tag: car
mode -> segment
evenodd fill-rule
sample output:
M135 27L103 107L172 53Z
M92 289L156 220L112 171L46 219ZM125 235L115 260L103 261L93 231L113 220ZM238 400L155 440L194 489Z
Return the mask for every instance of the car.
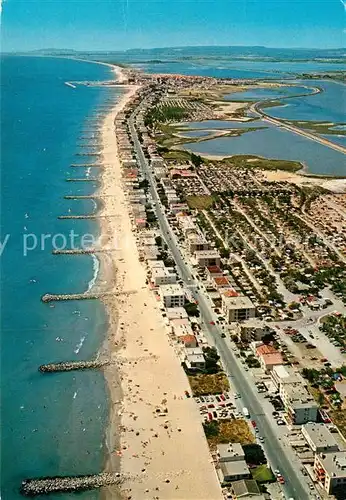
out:
M277 469L276 470L275 468L274 473L276 476L281 476L280 471Z
M185 392L185 396L188 398L190 398L191 397L189 392L187 390L183 391Z
M258 438L260 442L264 442L265 438L263 436L259 436L259 438Z
M285 480L283 476L279 476L278 479L278 480L280 483L281 484L285 484Z
M213 417L211 413L209 411L208 416L208 420L211 421L213 420Z
M257 427L256 421L252 420L251 422L253 427L255 427L253 428Z
M280 425L285 425L285 424L284 420L280 419L279 419L276 421L277 425L282 426Z
M215 323L214 321L210 321L210 323L209 321L210 325L213 325L214 327Z
M212 413L214 418L217 418L217 414L216 411L213 411Z
M205 402L205 400L203 396L200 396L199 398L201 402Z
M310 490L314 490L315 489L313 484L310 483L309 486Z
M209 403L208 408L215 408L215 405L214 404L210 404Z

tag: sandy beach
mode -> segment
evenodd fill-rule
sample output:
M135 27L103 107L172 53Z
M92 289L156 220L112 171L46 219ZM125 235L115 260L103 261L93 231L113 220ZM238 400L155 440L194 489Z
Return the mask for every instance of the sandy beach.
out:
M110 455L106 469L114 471L120 470L125 479L122 489L123 498L140 500L144 499L215 500L223 498L204 434L197 409L193 400L185 397L184 390L190 390L187 378L171 345L158 303L146 284L145 264L140 262L125 194L122 187L121 171L114 130L114 118L136 91L136 87L128 87L118 104L106 117L102 129L104 167L100 194L105 196L103 214L118 214L102 222L102 233L117 250L112 253L116 274L115 292L130 292L124 295L107 297L106 303L110 324L107 347L114 363L105 371L110 393L111 413L107 439ZM115 488L104 488L105 498L116 499L119 495ZM119 438L119 419L121 424L120 443Z

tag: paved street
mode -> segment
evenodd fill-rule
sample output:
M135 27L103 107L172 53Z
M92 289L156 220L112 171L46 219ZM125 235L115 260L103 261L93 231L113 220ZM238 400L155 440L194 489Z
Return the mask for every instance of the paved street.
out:
M188 285L194 297L198 301L207 336L216 346L221 357L224 367L230 378L231 383L242 396L244 404L258 424L261 435L265 437L264 447L273 469L279 469L286 480L284 488L286 497L298 500L311 498L311 494L304 477L294 464L291 455L292 451L283 446L267 415L261 404L248 373L244 371L230 346L221 336L221 331L218 326L209 324L214 318L208 301L202 291L197 290L197 284L181 254L174 235L167 221L155 187L155 181L144 156L134 128L134 119L130 118L129 123L137 154L142 168L150 182L150 189L159 223L164 237L174 258L181 277L186 285Z

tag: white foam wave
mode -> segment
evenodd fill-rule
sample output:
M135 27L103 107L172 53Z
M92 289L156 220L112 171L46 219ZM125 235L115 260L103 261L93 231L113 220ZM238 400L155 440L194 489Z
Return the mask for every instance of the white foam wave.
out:
M89 281L88 285L88 289L87 291L89 292L95 284L98 276L100 265L98 258L94 255L92 255L93 263L93 276L91 280Z
M82 347L86 337L84 336L82 336L79 343L77 345L75 349L74 350L74 351L77 355L80 351L80 350Z

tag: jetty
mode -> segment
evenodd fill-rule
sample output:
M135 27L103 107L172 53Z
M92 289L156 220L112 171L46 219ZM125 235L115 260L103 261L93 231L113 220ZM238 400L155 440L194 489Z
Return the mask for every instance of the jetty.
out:
M89 215L63 215L56 217L60 220L69 219L73 220L74 219L92 219L96 220L100 219L109 218L119 217L119 215L118 214L112 215L98 215L93 214Z
M97 200L105 198L113 197L116 195L109 195L111 194L105 195L107 194L100 194L102 195L96 194L98 195L66 195L62 198L67 199L97 199Z
M103 166L103 164L101 163L87 163L75 164L76 163L69 165L74 168L78 167L93 168L102 168Z
M79 152L74 154L77 156L101 156L101 153L99 152Z
M61 301L82 300L94 300L102 298L107 295L111 295L111 292L90 293L86 292L88 293L66 294L46 294L41 297L42 302L46 303L56 301Z
M45 373L64 372L78 370L97 369L110 364L110 361L92 360L88 361L72 361L53 363L40 365L39 370L40 372Z
M52 252L53 255L78 255L89 254L106 253L112 251L116 250L115 249L93 248L88 248L84 249L83 248L79 249L64 249L58 250L60 249L54 249Z
M66 182L96 182L100 179L93 177L87 177L85 178L70 178L66 179Z
M45 294L41 297L41 301L45 303L56 301L61 301L84 300L90 300L101 299L105 297L110 295L114 296L129 295L137 292L134 290L129 290L131 291L117 292L111 291L95 293L86 292L77 294Z
M120 484L121 480L119 473L99 473L101 474L78 476L62 476L50 477L27 479L22 482L20 490L21 494L25 496L33 497L37 495L45 495L50 493L65 492L74 492L90 490L112 485Z

